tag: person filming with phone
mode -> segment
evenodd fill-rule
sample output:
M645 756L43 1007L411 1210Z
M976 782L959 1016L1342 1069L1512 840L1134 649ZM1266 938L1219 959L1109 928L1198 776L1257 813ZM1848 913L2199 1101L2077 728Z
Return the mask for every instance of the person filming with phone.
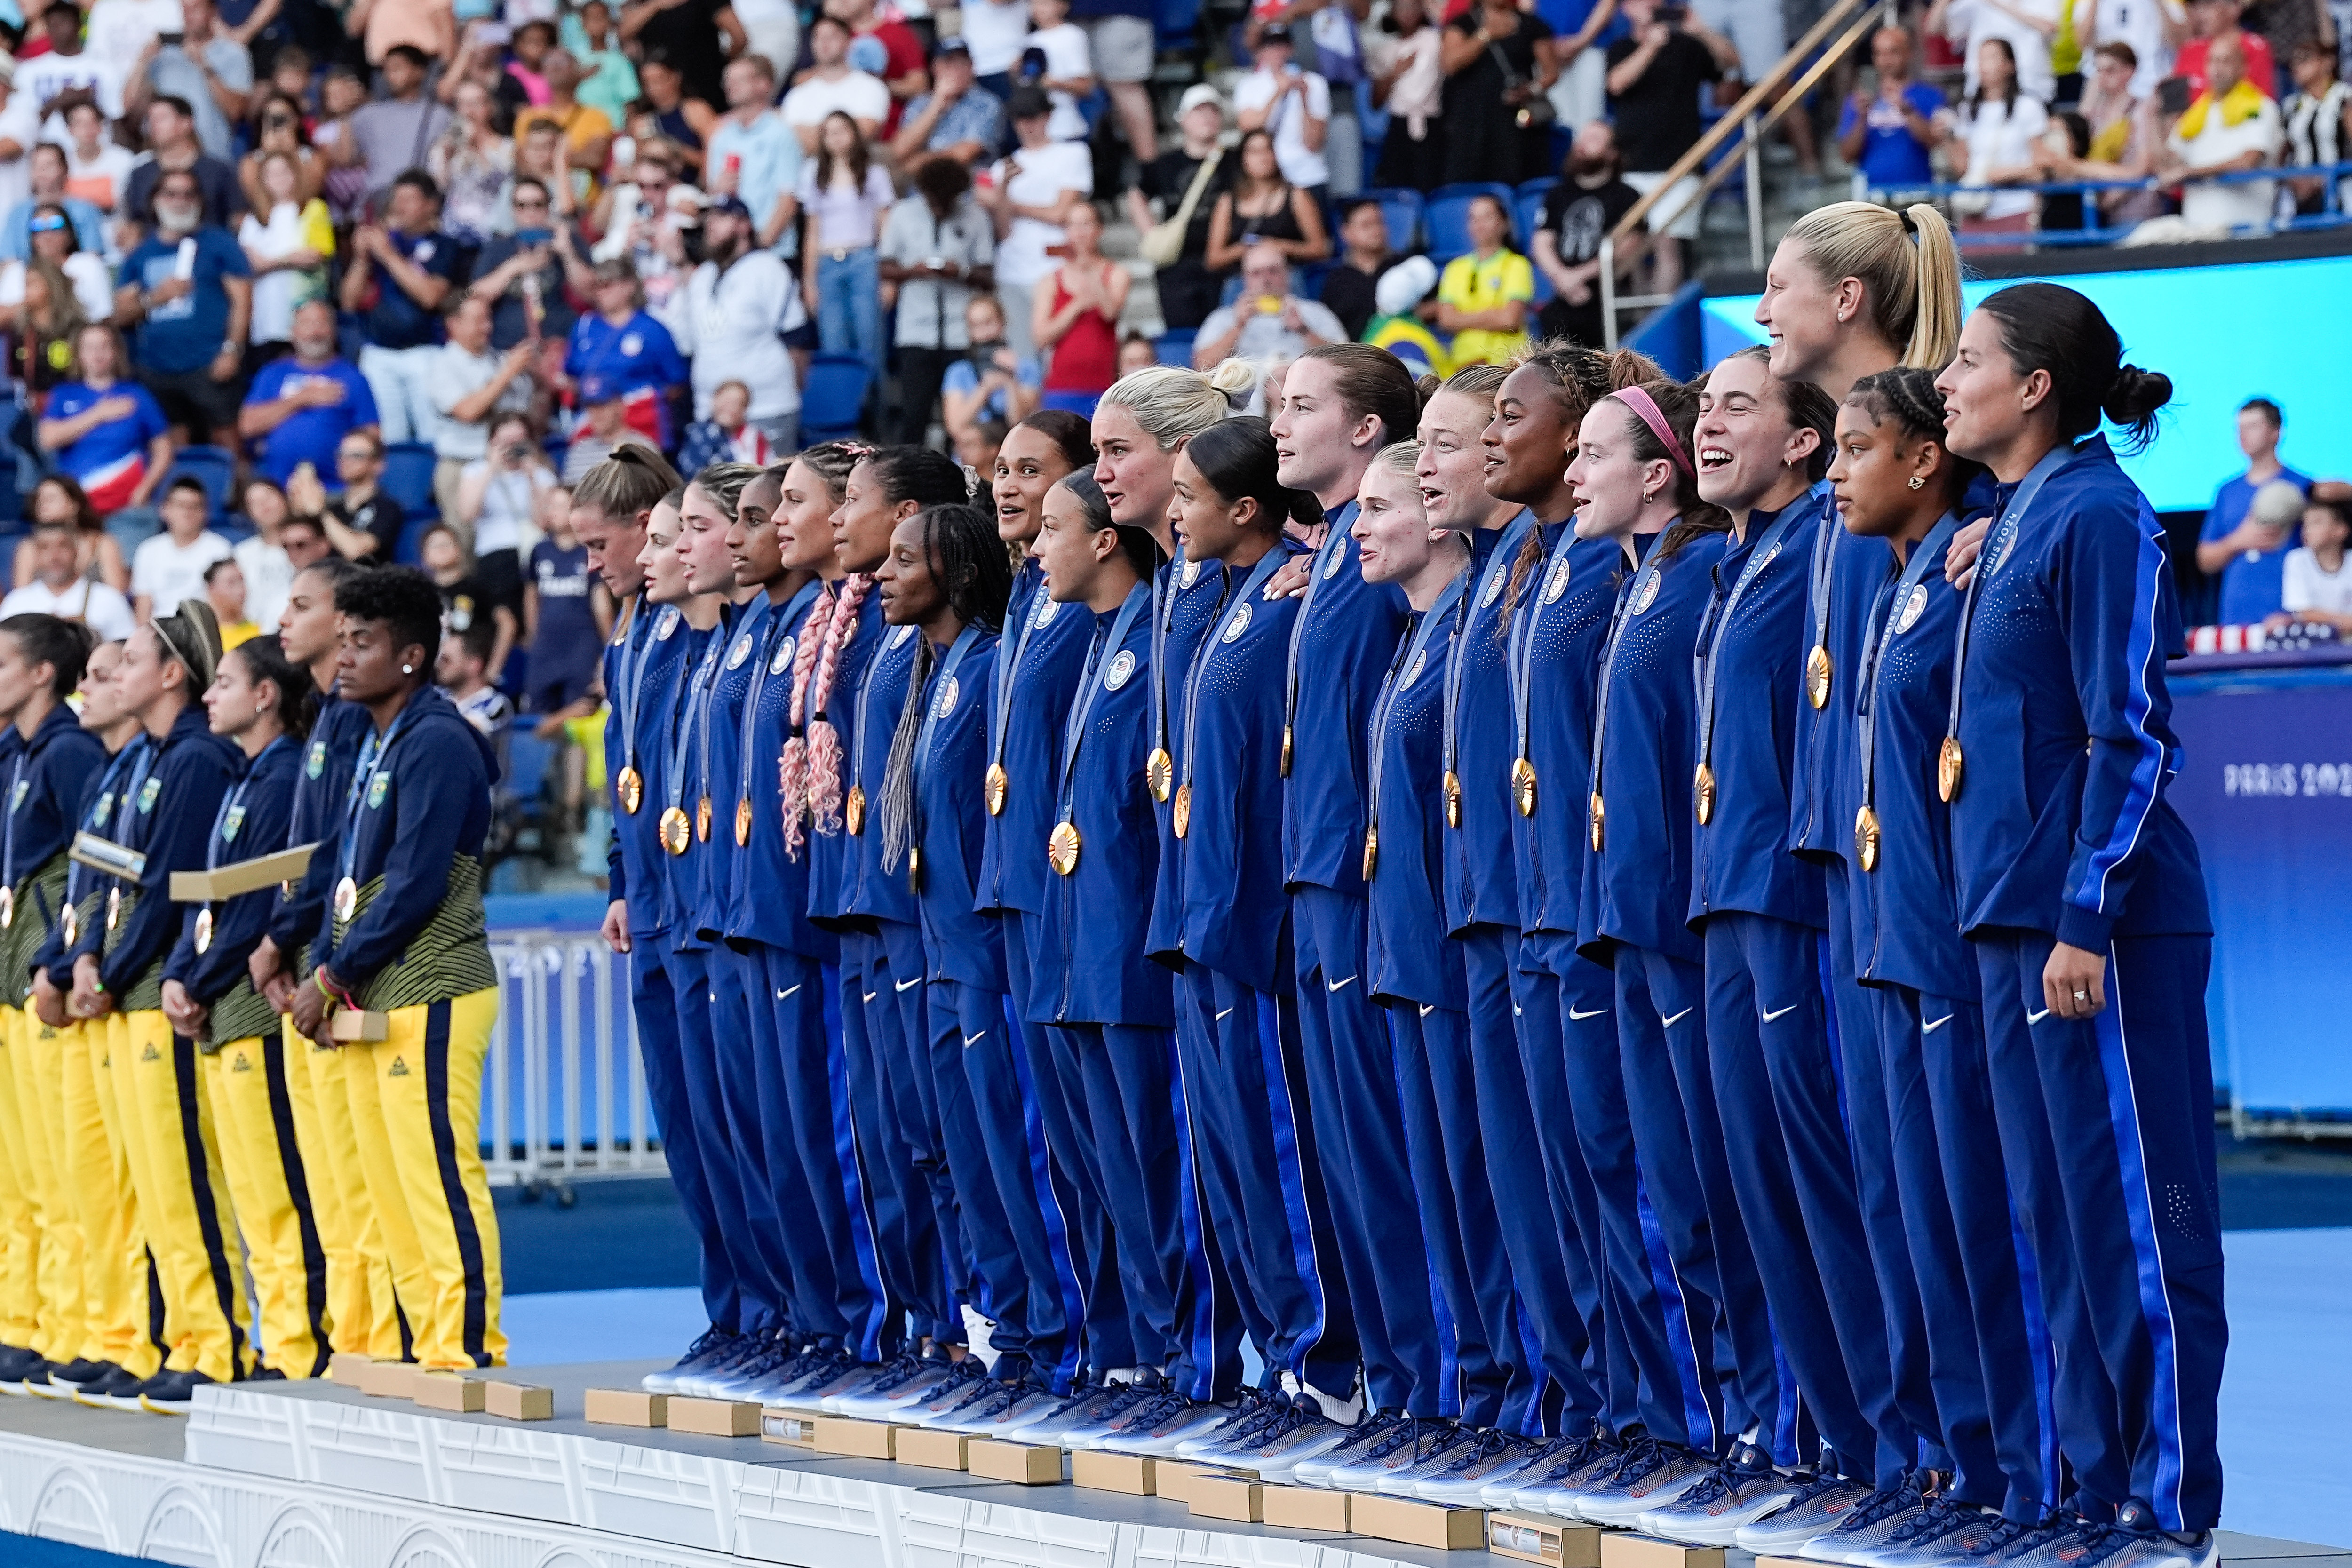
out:
M1280 248L1269 242L1252 246L1242 258L1242 290L1235 304L1214 310L1201 326L1193 356L1194 368L1206 369L1231 356L1270 364L1295 360L1318 345L1349 341L1344 326L1326 305L1293 294L1291 271Z

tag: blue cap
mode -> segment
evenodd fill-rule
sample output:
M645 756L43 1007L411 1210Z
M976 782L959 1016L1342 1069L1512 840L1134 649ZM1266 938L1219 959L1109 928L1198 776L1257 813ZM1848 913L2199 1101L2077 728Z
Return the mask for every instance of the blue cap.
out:
M582 378L578 384L578 398L581 406L584 407L617 400L623 395L622 390L614 380L607 375L593 374Z
M725 213L750 221L752 216L748 206L739 196L729 195L706 200L701 211L706 216L713 213Z

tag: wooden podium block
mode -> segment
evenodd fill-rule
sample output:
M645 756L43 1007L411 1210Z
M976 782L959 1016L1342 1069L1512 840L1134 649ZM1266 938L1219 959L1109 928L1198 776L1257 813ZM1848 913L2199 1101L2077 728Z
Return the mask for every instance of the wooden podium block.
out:
M1600 1568L1600 1528L1545 1515L1499 1511L1489 1518L1487 1546L1491 1552L1555 1568Z
M1486 1546L1486 1512L1482 1510L1446 1507L1368 1492L1351 1498L1350 1528L1354 1532L1404 1543L1444 1550L1472 1550Z
M1761 1555L1756 1558L1757 1568L1819 1568L1818 1564L1807 1559L1781 1556Z
M760 1435L762 1441L787 1445L814 1449L815 1446L815 1426L820 1416L816 1412L778 1407L763 1409Z
M886 1459L895 1458L895 1440L901 1428L886 1423L868 1422L821 1415L814 1422L814 1446L818 1452L868 1458Z
M901 1463L925 1468L959 1471L966 1470L968 1463L967 1449L971 1441L968 1434L910 1427L899 1432L895 1447L895 1458Z
M410 1379L412 1396L420 1408L454 1413L479 1413L486 1409L486 1384L481 1381L448 1373L418 1373Z
M667 1403L667 1422L669 1430L725 1437L756 1436L760 1432L761 1409L756 1402L672 1396Z
M666 1427L667 1419L668 1395L625 1389L591 1389L586 1391L584 1415L589 1423L646 1428Z
M1309 1488L1267 1485L1263 1491L1263 1523L1282 1528L1344 1532L1350 1530L1350 1493Z
M388 1016L383 1012L337 1006L330 1017L330 1037L337 1044L382 1042L389 1037Z
M1691 1546L1640 1535L1613 1531L1604 1533L1601 1545L1601 1568L1725 1568L1726 1555L1724 1548L1708 1546Z
M328 1376L341 1386L358 1388L364 1369L373 1363L373 1358L365 1354L353 1352L337 1352L331 1356Z
M552 1419L552 1390L547 1387L500 1381L491 1381L485 1384L484 1412L493 1416L513 1421L539 1421Z
M362 1394L370 1397L413 1399L412 1386L417 1369L410 1363L393 1362L373 1362L360 1369L358 1386Z
M1071 1455L1072 1481L1077 1487L1139 1496L1157 1495L1157 1462L1153 1457L1119 1454L1092 1450L1076 1450Z
M967 1464L970 1473L977 1477L1024 1485L1059 1484L1063 1479L1063 1450L1057 1447L1027 1445L1005 1441L975 1440L967 1447Z
M1189 1501L1190 1491L1194 1483L1204 1478L1257 1479L1255 1471L1217 1466L1160 1460L1155 1467L1154 1475L1158 1496L1181 1501Z
M1244 1478L1202 1476L1193 1479L1187 1496L1188 1508L1194 1516L1247 1522L1263 1522L1265 1485L1257 1480Z

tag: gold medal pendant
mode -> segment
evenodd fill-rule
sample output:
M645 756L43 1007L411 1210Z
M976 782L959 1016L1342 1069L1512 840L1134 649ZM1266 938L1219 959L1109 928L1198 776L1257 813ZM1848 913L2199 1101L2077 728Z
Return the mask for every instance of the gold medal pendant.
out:
M347 876L340 880L333 890L331 907L335 921L347 923L355 915L358 889L355 879Z
M1510 776L1515 807L1522 817L1533 816L1538 802L1538 775L1533 764L1525 757L1515 759L1511 768Z
M734 833L736 844L740 847L747 846L751 836L753 821L752 808L749 799L739 800L734 816Z
M1956 736L1948 735L1942 742L1937 761L1937 788L1940 800L1948 804L1956 799L1963 783L1965 765L1961 746Z
M106 930L114 931L119 923L122 900L121 887L117 886L110 890L106 910L105 921Z
M1591 848L1597 854L1603 849L1605 839L1605 813L1603 797L1596 791L1591 796L1589 819Z
M0 931L13 927L14 907L13 889L0 887Z
M1163 748L1155 748L1147 758L1145 775L1147 785L1156 801L1165 804L1170 798L1173 767L1171 755Z
M1009 776L1002 764L992 763L985 772L983 784L983 798L987 814L992 816L1001 815L1006 803L1009 791Z
M1362 854L1361 871L1362 879L1368 882L1372 880L1376 873L1379 857L1379 834L1376 825L1367 828Z
M74 906L68 904L61 910L60 928L65 944L68 950L79 942L79 915Z
M698 799L694 817L694 832L697 842L709 842L713 818L713 809L711 798L706 795Z
M1860 808L1855 823L1854 835L1858 863L1865 873L1874 872L1878 865L1881 843L1881 832L1879 821L1873 808L1866 805Z
M194 952L199 955L205 953L211 945L214 931L214 915L210 907L199 910L194 925L193 937Z
M845 802L845 824L852 836L861 836L866 818L866 798L862 786L853 784Z
M1290 774L1294 752L1292 726L1286 722L1284 728L1279 756L1279 774L1286 779Z
M665 810L658 821L658 834L664 848L674 857L685 855L690 844L690 822L687 814L681 807L672 806Z
M1180 840L1187 836L1192 810L1192 785L1187 782L1176 788L1172 807L1172 824L1175 835Z
M919 894L922 889L922 866L919 847L909 847L908 858L908 882L910 891Z
M1831 694L1832 668L1830 656L1825 645L1816 644L1808 656L1805 677L1807 698L1811 707L1817 710L1826 708Z
M1703 826L1709 824L1717 797L1717 782L1710 764L1701 762L1696 771L1694 784L1694 801L1696 822Z
M1078 863L1081 846L1079 832L1071 822L1065 821L1057 824L1049 836L1048 851L1049 864L1056 874L1066 877L1073 874Z
M1458 829L1461 825L1462 789L1458 774L1450 769L1445 772L1443 784L1445 820L1449 828Z
M620 771L615 782L617 798L625 814L635 816L643 805L644 781L641 773L633 765L626 765Z

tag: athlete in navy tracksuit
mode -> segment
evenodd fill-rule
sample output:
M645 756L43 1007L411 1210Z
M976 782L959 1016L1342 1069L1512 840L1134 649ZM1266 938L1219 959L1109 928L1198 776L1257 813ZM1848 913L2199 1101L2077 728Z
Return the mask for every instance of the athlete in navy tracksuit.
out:
M2108 1510L2130 1538L2109 1562L2210 1563L2221 1491L2215 1410L2225 1339L2203 999L2211 941L2195 844L2163 795L2179 764L2163 664L2181 637L2159 523L2095 430L2102 412L2145 437L2170 384L2119 363L2119 344L2097 309L2073 290L2035 283L1997 292L1967 322L1958 357L1941 377L1953 449L1993 468L2000 512L1978 564L1960 647L1948 776L1960 929L1976 945L2002 1150L2040 1266L2045 1302L2079 1289L2089 1310L2072 1329L2051 1311L2060 1360L2095 1355L2115 1384L2113 1405L2084 1409L2060 1386L2059 1426L2068 1454L2117 1447L2128 1456L2128 1495L2107 1496L2108 1478L2081 1474L2077 1503L2095 1541ZM2062 1199L2067 1233L2053 1235L2042 1222L2051 1191ZM2047 371L2053 382L2039 396L2026 374Z

